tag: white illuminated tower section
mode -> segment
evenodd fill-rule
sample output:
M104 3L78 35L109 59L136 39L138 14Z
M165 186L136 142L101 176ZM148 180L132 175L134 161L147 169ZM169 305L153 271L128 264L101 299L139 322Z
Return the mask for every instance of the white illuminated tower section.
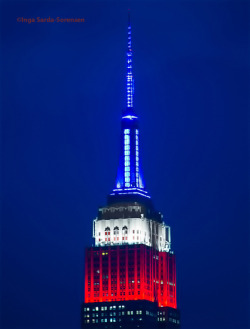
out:
M180 315L177 308L176 291L176 269L175 256L171 248L171 236L170 227L164 222L162 214L155 209L150 196L145 187L140 164L140 144L138 119L133 106L134 82L132 70L132 58L131 25L129 16L128 29L126 91L127 96L126 107L123 111L121 123L121 143L119 164L115 187L108 197L106 206L99 208L97 217L93 222L93 235L95 246L86 249L85 258L85 302L82 307L82 328L139 328L150 329L154 327L171 328L179 328L180 322Z

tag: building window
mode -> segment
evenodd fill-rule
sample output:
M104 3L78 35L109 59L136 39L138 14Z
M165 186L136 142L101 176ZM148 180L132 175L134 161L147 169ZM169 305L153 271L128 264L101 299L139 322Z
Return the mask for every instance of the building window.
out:
M128 234L128 230L127 226L124 226L122 229L122 233L123 235L127 235Z

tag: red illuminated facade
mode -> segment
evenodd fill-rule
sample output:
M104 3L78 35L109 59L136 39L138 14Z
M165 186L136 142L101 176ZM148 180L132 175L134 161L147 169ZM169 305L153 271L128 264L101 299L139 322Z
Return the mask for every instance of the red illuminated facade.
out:
M106 206L99 209L97 217L93 220L93 237L95 241L95 245L86 249L85 256L85 301L82 306L81 322L82 328L142 328L146 329L154 327L171 329L180 327L180 314L177 308L176 287L176 259L171 247L171 232L170 227L166 225L162 214L156 210L150 196L145 187L139 159L139 129L138 118L133 107L133 88L131 34L131 26L129 19L128 34L127 71L127 108L122 112L121 133L121 146L119 167L115 187L108 197Z
M85 303L104 302L131 300L147 300L152 302L157 301L159 307L170 306L168 307L177 308L176 297L176 276L175 255L167 252L160 252L150 247L141 244L139 245L127 245L104 247L94 247L86 249L85 260Z

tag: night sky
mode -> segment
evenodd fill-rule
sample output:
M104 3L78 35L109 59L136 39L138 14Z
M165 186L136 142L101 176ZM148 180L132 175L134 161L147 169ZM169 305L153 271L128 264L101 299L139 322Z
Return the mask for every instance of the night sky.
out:
M163 213L166 223L172 227L172 247L176 254L177 264L177 302L182 314L182 329L221 328L246 329L249 313L248 266L249 262L247 132L248 82L249 68L247 55L249 10L247 1L151 1L117 2L105 1L1 2L1 42L2 46L1 75L1 141L2 167L1 266L2 328L77 329L80 325L80 308L84 294L84 248L92 244L92 221L114 186L119 157L120 117L126 103L125 92L127 29L127 9L131 8L133 63L135 82L134 107L140 118L141 152L145 182L157 209ZM84 17L85 23L17 23L17 17Z

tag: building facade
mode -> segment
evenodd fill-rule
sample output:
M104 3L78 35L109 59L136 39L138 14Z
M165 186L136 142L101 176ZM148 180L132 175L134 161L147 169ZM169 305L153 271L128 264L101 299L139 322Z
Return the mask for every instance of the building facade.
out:
M165 224L162 214L155 209L150 196L146 189L140 165L140 139L138 119L133 106L134 82L132 71L131 25L129 17L128 32L127 65L127 100L126 109L122 112L121 129L121 142L120 159L115 187L108 197L106 206L99 209L97 218L93 222L93 236L96 246L87 248L85 254L85 301L82 306L81 315L81 328L151 328L155 327L164 328L180 328L180 314L177 308L176 291L176 267L175 256L171 248L171 228Z

